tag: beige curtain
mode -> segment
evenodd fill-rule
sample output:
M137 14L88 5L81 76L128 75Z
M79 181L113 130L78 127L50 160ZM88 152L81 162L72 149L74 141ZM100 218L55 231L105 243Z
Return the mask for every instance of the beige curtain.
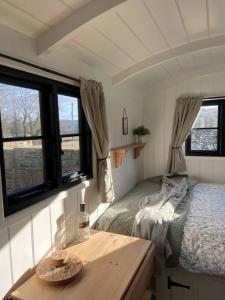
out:
M169 153L168 166L168 172L171 174L175 174L186 171L186 165L182 148L182 145L186 139L190 131L200 109L202 103L203 97L186 97L177 99L173 128L172 137Z
M109 141L107 121L106 114L105 99L102 84L93 80L89 80L81 79L80 91L82 104L86 118L91 130L95 148L97 159L97 182L99 191L101 196L102 202L111 202L113 198L113 190L111 177L109 165L109 155L110 151L109 146Z

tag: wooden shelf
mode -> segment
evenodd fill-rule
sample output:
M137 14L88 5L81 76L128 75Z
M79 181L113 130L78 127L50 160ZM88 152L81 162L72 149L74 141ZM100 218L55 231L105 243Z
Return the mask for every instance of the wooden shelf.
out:
M113 164L115 168L118 168L122 163L124 157L128 151L129 150L133 150L133 158L135 159L140 156L140 154L145 145L145 143L132 143L134 144L130 144L117 147L111 149L113 160Z

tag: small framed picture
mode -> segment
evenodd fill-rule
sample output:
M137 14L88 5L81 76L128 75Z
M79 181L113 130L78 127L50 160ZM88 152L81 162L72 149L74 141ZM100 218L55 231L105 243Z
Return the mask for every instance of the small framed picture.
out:
M123 135L128 135L128 119L125 108L124 108L123 112L122 123L122 127Z

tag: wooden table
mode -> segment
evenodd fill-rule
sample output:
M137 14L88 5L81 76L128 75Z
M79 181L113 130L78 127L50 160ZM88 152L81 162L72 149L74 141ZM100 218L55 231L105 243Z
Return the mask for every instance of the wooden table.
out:
M80 277L66 286L54 287L50 286L40 281L35 274L9 295L10 299L31 300L108 300L130 299L135 300L140 300L146 298L147 289L150 283L154 270L154 245L149 241L136 238L99 231L95 231L88 241L69 247L67 251L79 256L85 263L84 269Z

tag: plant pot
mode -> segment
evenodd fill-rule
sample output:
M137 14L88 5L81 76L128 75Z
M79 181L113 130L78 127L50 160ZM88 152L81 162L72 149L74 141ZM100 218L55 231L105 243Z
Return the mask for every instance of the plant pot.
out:
M134 135L134 143L139 143L138 135Z
M138 138L138 143L145 143L146 142L145 135L139 135Z

